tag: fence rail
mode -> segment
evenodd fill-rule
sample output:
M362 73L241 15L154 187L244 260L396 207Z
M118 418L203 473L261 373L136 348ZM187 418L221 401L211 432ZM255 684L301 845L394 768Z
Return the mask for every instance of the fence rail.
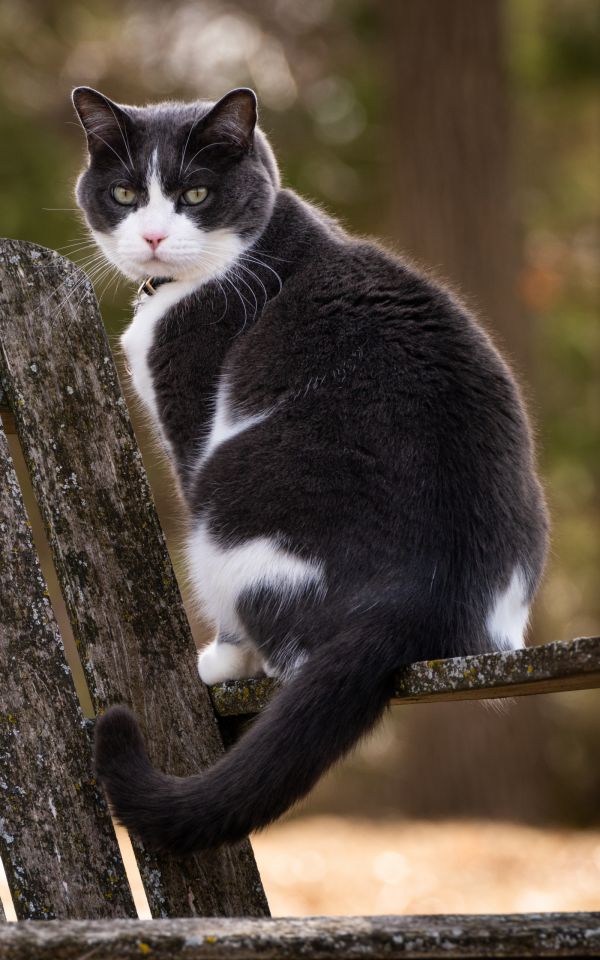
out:
M514 651L419 662L406 667L397 676L391 703L397 704L433 702L470 699L488 699L594 688L600 687L600 637L588 637L566 642L555 642ZM267 677L240 681L231 681L209 687L215 711L222 717L244 716L257 713L266 705L278 688L278 682Z
M498 957L505 958L600 957L600 913L558 914L481 915L267 919L196 919L143 921L77 922L13 925L0 935L0 960L83 960L140 960L172 960L177 956L191 960L281 960L301 957L305 960L394 960L453 960Z

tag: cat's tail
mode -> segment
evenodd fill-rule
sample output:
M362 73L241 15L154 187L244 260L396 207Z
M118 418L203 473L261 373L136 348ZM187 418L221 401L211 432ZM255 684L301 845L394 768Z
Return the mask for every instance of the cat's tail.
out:
M256 829L266 826L308 793L325 771L368 733L381 717L392 692L394 671L414 656L417 638L400 615L383 615L372 609L367 616L360 616L311 655L259 716L246 735L213 766L203 773L186 778L165 775L151 767L137 722L126 707L113 707L100 717L96 725L95 768L118 820L140 838L147 847L181 855L238 841Z

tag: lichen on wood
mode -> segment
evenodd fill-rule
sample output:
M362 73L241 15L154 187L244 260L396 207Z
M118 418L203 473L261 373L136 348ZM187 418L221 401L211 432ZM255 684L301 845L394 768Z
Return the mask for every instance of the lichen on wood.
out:
M301 957L305 960L390 960L397 957L405 960L454 960L498 957L503 958L598 957L600 953L600 913L548 914L340 917L276 919L219 918L142 921L77 922L9 925L0 930L0 960L81 960L85 957L95 960L172 960L176 956L188 960L284 960Z
M468 699L487 699L600 687L600 637L588 637L566 642L555 642L514 651L418 662L403 669L396 678L392 703L397 704ZM216 712L223 717L257 713L271 699L278 687L277 681L265 677L217 684L211 687L210 692Z
M96 713L115 702L129 703L142 723L153 762L162 769L180 775L194 773L214 763L224 750L210 699L197 674L194 646L107 339L90 283L78 268L52 251L19 241L0 241L0 380L11 410L53 556L54 563ZM137 845L138 860L153 915L266 915L268 908L250 846L247 842L183 862L150 855Z
M0 851L18 919L36 919L119 916L135 916L135 910L110 818L91 769L89 736L64 655L64 651L32 541L29 523L4 434L0 425L0 580L3 598L0 607L0 673L3 682L0 703Z

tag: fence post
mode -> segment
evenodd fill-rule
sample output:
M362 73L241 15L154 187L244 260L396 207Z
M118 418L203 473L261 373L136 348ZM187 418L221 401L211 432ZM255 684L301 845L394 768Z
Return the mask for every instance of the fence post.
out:
M131 705L145 731L151 758L158 767L182 776L214 763L224 750L208 692L197 676L193 642L98 309L90 283L78 268L49 249L6 239L0 243L0 375L16 425L96 712L117 701ZM250 845L246 842L185 861L151 855L135 844L148 898L154 916L199 915L266 915L268 908Z
M18 919L84 918L113 916L136 917L132 898L107 809L95 783L91 769L89 737L63 651L62 642L49 604L21 495L3 429L0 424L0 582L3 588L0 609L0 673L2 677L0 712L0 849Z

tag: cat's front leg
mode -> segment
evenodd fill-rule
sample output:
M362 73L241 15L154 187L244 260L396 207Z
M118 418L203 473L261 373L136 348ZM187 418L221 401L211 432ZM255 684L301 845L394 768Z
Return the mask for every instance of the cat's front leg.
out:
M120 344L126 359L127 368L135 394L150 417L170 456L174 453L165 433L161 418L155 383L149 360L150 353L156 338L159 325L170 309L193 291L195 285L178 281L162 285L152 297L143 295L137 305L131 322L120 338Z

